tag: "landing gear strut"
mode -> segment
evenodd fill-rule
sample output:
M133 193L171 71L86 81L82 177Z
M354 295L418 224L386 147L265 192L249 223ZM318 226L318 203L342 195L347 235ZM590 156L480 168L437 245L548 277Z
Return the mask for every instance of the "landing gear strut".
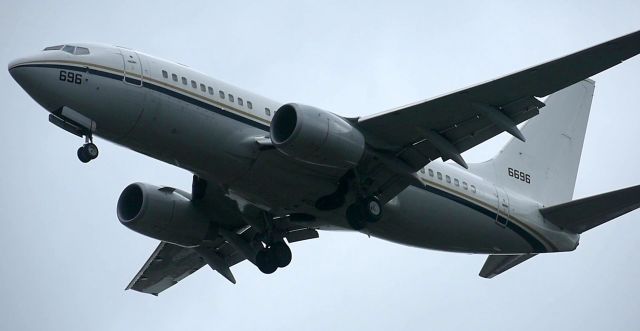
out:
M207 182L205 179L201 178L196 175L193 175L192 188L192 199L195 200L199 200L203 198L204 198L206 191L207 186Z
M77 150L77 156L81 162L86 163L98 157L99 151L96 145L92 143L92 138L90 134L85 135L85 144Z

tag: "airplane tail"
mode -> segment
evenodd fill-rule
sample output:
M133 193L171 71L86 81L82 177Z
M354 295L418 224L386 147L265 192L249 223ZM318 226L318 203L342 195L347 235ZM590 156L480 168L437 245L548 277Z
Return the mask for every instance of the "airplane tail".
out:
M545 102L546 106L541 109L541 113L527 122L521 130L527 142L512 138L494 158L486 162L469 165L469 171L492 180L497 184L540 202L546 207L570 201L573 195L595 84L593 80L587 79L550 95Z

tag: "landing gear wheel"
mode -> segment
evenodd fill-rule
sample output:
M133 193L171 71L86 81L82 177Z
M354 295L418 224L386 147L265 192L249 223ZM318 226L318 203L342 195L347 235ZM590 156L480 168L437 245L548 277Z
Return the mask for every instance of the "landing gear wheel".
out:
M368 197L361 202L363 210L363 214L366 222L373 223L377 222L382 216L382 206L379 200L375 197Z
M346 213L346 218L351 228L357 231L361 230L366 227L366 222L363 213L363 209L359 203L354 203L347 208Z
M359 201L348 207L346 211L346 217L349 224L356 231L363 229L369 223L376 223L382 216L382 206L378 199L372 196Z
M97 146L91 142L87 142L81 147L77 150L77 155L80 161L84 163L86 163L98 157L99 152Z
M281 268L289 265L292 259L292 253L289 247L286 243L280 241L275 243L269 248L269 252L273 259L276 265Z
M89 163L87 162L91 161L91 158L87 153L84 147L80 147L77 151L77 155L80 161L84 163Z
M256 258L256 263L258 267L263 273L267 274L271 274L276 271L278 267L275 262L275 259L272 253L267 249L262 249L257 253Z
M90 159L95 159L98 157L99 151L96 145L92 143L87 143L82 147L85 151L86 155L90 157Z

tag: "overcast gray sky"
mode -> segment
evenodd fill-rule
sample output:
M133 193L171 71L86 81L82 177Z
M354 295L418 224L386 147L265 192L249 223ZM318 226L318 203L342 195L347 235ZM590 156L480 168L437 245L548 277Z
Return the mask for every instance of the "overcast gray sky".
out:
M11 78L6 70L0 70L0 93L4 104L0 126L0 150L2 154L0 185L0 269L0 325L3 330L133 330L227 329L242 330L294 329L503 330L637 330L640 323L640 260L640 211L633 212L584 235L576 252L539 256L494 279L486 280L476 276L486 257L429 251L397 245L353 233L321 233L321 239L293 244L294 260L289 267L265 276L246 261L233 269L239 284L233 285L206 267L157 297L123 290L158 243L124 228L114 214L118 195L127 184L138 181L190 189L190 173L98 139L101 157L85 166L74 156L81 140L47 123L47 115ZM77 41L101 42L125 46L189 65L215 77L283 102L303 102L345 115L366 115L487 80L640 29L639 1L396 1L383 3L339 1L208 1L189 5L169 0L144 3L104 1L6 1L0 14L0 64L54 44ZM638 142L640 57L595 76L597 83L575 196L583 197L640 183ZM468 161L482 161L492 156L506 140L503 135L464 154Z

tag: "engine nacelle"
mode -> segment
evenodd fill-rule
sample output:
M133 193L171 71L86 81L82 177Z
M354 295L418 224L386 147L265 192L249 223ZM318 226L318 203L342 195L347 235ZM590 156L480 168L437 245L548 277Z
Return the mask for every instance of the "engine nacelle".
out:
M211 223L208 218L199 212L192 204L188 197L169 187L160 188L155 186L143 183L134 183L125 188L118 199L117 208L118 218L122 224L139 233L156 239L169 242L186 247L198 246L208 233Z
M271 140L277 149L287 155L304 162L326 166L349 169L356 166L362 157L365 150L365 140L363 135L346 120L330 112L300 104L290 103L282 106L278 109L273 118L270 129Z

